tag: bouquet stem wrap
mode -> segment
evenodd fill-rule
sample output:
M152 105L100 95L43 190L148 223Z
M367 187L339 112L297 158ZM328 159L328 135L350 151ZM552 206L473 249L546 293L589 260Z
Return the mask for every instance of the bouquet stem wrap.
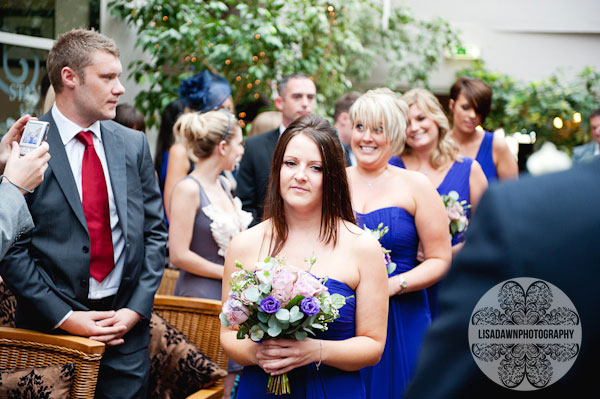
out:
M290 394L291 392L289 379L287 373L274 376L269 376L267 387L267 393L274 394L280 396L286 394Z

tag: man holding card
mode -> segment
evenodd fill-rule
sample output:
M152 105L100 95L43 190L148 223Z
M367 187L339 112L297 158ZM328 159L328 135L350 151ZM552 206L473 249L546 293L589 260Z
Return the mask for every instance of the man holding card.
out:
M47 138L52 156L43 182L28 199L29 209L36 223L35 228L21 238L9 251L0 265L0 273L18 298L16 325L43 331L54 331L84 336L103 342L107 345L100 367L96 398L144 398L149 372L149 321L155 292L159 285L163 270L167 235L163 223L162 202L145 134L113 122L117 101L125 91L119 80L122 70L118 50L113 40L95 31L76 29L60 35L47 58L47 70L56 94L56 102L50 111L39 120L51 123Z

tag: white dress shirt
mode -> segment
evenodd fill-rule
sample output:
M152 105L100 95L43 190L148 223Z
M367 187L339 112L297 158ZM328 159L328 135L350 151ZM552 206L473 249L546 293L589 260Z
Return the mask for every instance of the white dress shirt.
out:
M109 205L110 222L111 226L115 268L111 272L101 283L90 276L88 299L100 299L116 294L121 282L125 258L125 239L119 220L104 148L101 138L99 120L87 127L79 126L65 117L59 110L55 102L52 108L52 116L57 126L75 181L80 198L82 200L82 163L85 147L76 137L80 131L92 131L94 148L101 162L107 186Z

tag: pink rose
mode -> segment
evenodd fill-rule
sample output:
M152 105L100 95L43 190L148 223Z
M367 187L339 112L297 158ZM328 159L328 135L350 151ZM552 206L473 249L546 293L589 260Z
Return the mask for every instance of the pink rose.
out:
M249 309L238 300L234 298L230 297L223 306L223 312L227 317L227 319L230 325L235 325L240 324L244 322L248 319L249 315Z
M272 286L272 290L271 295L278 300L283 303L287 302L293 297L291 296L294 284L297 278L297 273L293 269L287 268L282 268L276 273L271 282Z
M461 204L457 202L455 202L448 208L447 212L448 216L451 221L458 221L462 215L464 211L464 210Z
M301 295L305 297L314 297L318 296L322 293L327 291L327 288L315 277L309 273L304 272L299 275L298 279L294 285L291 298L293 298L298 295Z

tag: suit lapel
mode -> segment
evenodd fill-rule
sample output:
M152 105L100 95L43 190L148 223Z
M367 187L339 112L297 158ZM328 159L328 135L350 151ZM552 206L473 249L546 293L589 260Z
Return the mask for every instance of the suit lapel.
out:
M81 224L87 231L87 226L83 209L76 183L67 157L66 152L55 122L50 112L39 119L50 122L50 127L47 139L50 148L49 151L51 157L49 161L49 166L74 213Z
M117 131L102 122L100 124L103 144L109 172L116 207L124 237L127 237L127 188L126 165L126 161L124 143L123 137Z

